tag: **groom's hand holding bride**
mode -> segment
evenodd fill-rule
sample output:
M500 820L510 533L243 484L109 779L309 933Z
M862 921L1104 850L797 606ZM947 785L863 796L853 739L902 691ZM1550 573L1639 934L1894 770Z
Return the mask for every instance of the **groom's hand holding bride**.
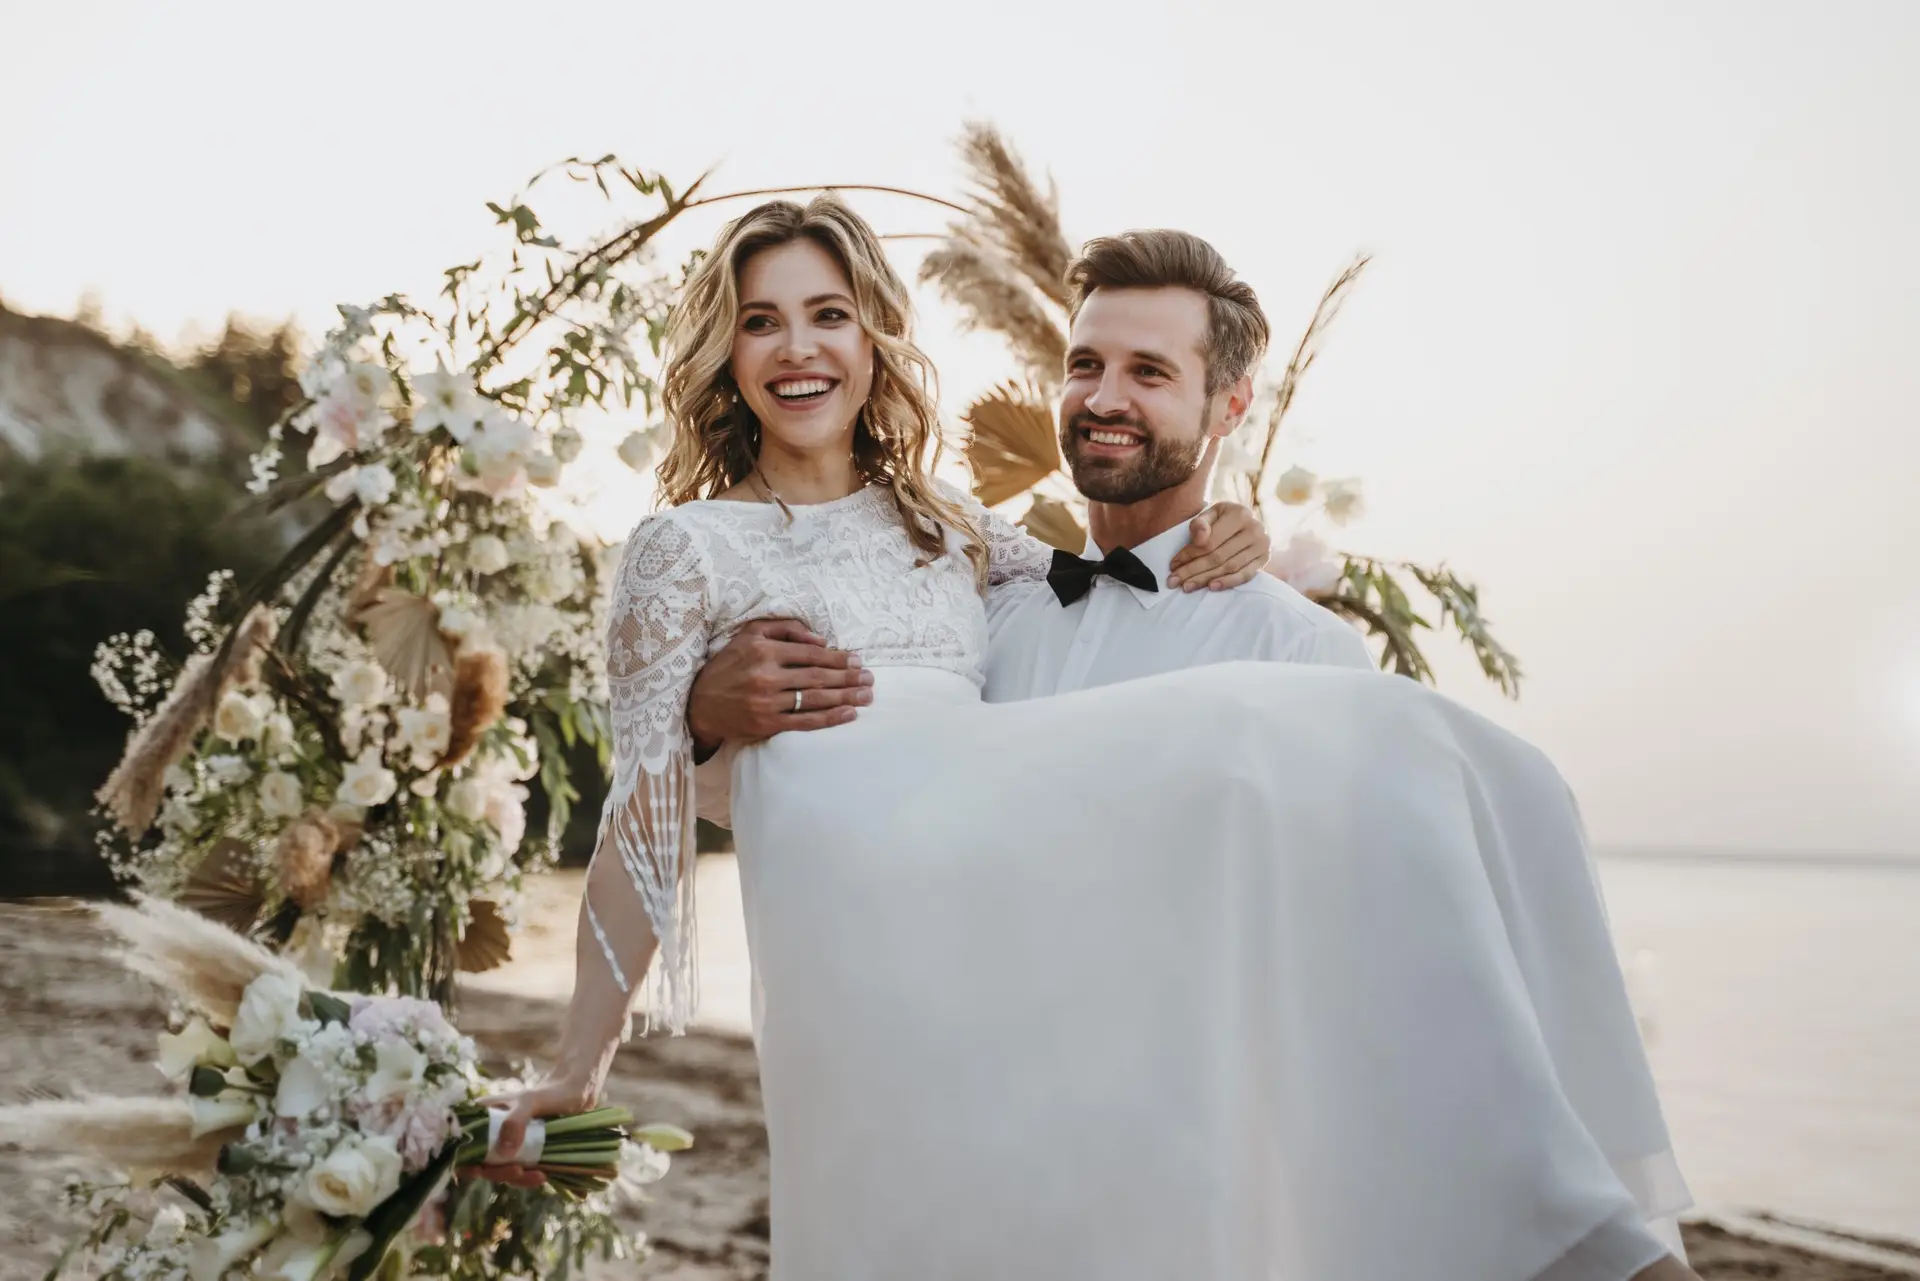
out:
M705 759L723 743L757 741L787 730L812 730L843 724L855 719L857 707L871 702L873 674L863 669L857 654L827 646L824 640L793 619L763 619L742 626L725 648L708 661L696 678L689 698L688 723L700 759Z
M786 731L823 729L853 721L859 707L871 703L873 676L853 653L831 647L797 620L765 619L748 623L700 670L690 692L687 717L699 761L707 760L724 742L756 742ZM1227 589L1248 582L1266 567L1272 542L1255 514L1239 504L1214 504L1189 523L1189 543L1172 559L1166 587L1188 591Z

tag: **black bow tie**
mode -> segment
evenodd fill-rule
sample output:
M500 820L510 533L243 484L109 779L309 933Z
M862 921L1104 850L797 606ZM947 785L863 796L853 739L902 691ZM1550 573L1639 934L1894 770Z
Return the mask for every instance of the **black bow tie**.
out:
M1147 592L1158 592L1159 585L1153 572L1129 549L1121 546L1099 561L1087 560L1062 550L1055 550L1047 582L1063 606L1071 604L1088 594L1097 575L1106 574L1120 582Z

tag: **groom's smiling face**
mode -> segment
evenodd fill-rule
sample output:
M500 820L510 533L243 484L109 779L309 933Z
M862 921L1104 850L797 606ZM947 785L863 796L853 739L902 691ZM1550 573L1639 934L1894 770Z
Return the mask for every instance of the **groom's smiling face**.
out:
M1205 349L1209 323L1208 301L1194 289L1172 288L1097 288L1084 303L1072 323L1059 416L1061 450L1078 489L1091 500L1117 504L1137 503L1188 481L1207 458L1214 435L1223 434L1215 402L1225 397L1208 395Z

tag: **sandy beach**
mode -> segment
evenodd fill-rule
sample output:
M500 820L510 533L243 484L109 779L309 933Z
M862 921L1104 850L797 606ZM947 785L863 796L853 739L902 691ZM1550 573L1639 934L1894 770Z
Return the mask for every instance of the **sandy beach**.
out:
M610 1086L610 1098L648 1119L672 1120L696 1132L697 1148L676 1158L674 1170L640 1218L657 1251L639 1275L679 1281L747 1281L765 1276L768 1256L766 1146L753 1048L737 1031L701 1030L682 1038L635 1041L621 1051ZM165 1025L162 998L106 958L101 934L82 905L66 903L0 904L0 1098L20 1099L32 1092L138 1092L153 1087L152 1036ZM459 1022L483 1045L492 1066L503 1069L542 1054L557 1032L571 961L572 913L578 882L563 876L538 886L528 900L517 960L464 993ZM1686 1225L1694 1266L1707 1278L1768 1277L1805 1281L1855 1281L1920 1275L1920 1248L1896 1241L1849 1237L1805 1225L1724 1219ZM76 1164L0 1146L0 1281L40 1277L63 1248L69 1230L58 1203L60 1183ZM723 965L712 977L717 986L744 980ZM625 1264L593 1275L632 1276Z

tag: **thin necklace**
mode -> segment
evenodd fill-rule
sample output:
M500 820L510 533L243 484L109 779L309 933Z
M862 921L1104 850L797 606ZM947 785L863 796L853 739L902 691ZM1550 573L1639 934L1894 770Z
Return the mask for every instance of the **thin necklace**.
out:
M756 462L750 476L762 493L764 501L776 506L784 513L790 522L793 518L793 511L773 488Z

